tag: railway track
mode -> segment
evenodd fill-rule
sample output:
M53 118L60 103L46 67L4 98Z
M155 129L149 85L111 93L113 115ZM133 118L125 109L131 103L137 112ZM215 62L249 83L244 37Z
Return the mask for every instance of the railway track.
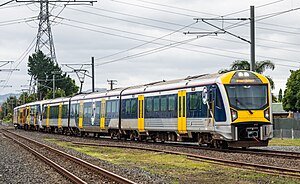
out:
M240 148L235 148L221 149L205 147L202 147L198 145L190 145L178 143L162 143L169 146L178 147L190 148L195 149L199 149L215 151L231 153L253 154L256 155L265 156L269 156L279 158L298 159L300 159L300 153L298 152L277 151L275 150L256 149L248 149L244 150ZM157 144L162 144L160 143L154 143Z
M92 164L73 156L44 144L38 142L29 138L22 136L7 130L1 129L5 131L1 133L29 151L59 172L61 174L70 180L71 182L80 184L87 183L115 183L130 184L134 184L135 182L129 180L123 177L108 171L104 169ZM56 160L59 160L59 163L64 165L67 169L58 164ZM68 171L72 169L72 172ZM73 173L76 172L76 174Z
M273 166L258 164L243 162L229 160L204 156L196 154L186 153L175 151L166 150L150 148L141 147L124 145L116 145L106 144L92 143L76 142L72 142L72 144L77 145L86 146L107 147L123 148L131 149L135 149L148 151L159 152L168 154L183 155L188 157L189 159L201 161L208 161L214 163L232 166L236 167L237 166L248 169L269 174L276 175L286 176L294 178L300 179L300 169L285 168Z
M245 149L239 148L233 148L223 149L200 146L197 144L189 144L177 142L137 142L140 144L148 144L159 145L175 147L186 148L195 149L200 150L198 149L204 150L215 151L229 153L235 153L250 154L262 156L267 156L279 158L290 159L296 159L294 160L300 159L300 152L296 152L280 151L274 150L256 149L252 149L254 148L243 150ZM115 142L119 142L121 143L125 141L123 140L117 140L109 138L102 138L105 139L110 140ZM87 139L99 140L99 138L88 137L82 139Z

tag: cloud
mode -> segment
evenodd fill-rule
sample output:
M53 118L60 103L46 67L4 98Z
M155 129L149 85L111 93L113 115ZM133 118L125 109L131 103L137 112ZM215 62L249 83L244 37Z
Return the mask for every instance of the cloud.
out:
M234 18L249 17L249 11L250 5L255 5L255 15L258 20L274 13L300 7L300 2L293 2L283 1L263 6L266 2L255 0L247 2L235 0L223 1L218 0L204 1L185 1L171 0L160 2L133 0L128 1L120 0L116 1L104 0L93 5L95 6L66 6L63 10L63 4L57 3L51 12L53 16L59 15L52 24L52 30L58 63L90 63L92 55L96 58L96 87L108 87L106 80L111 79L118 80L118 87L147 83L162 80L168 80L206 73L215 73L224 68L228 68L235 59L250 59L250 44L228 34L212 35L197 39L186 44L180 44L176 48L172 48L172 44L195 38L194 34L184 35L183 32L193 32L214 31L218 30L200 21L196 24L193 18L200 17L216 17L236 13L224 18ZM275 82L276 89L273 93L278 93L279 88L285 88L285 82L289 75L289 70L299 68L298 56L300 36L297 28L300 11L291 11L291 12L256 22L256 56L257 60L271 59L276 65L275 71L267 71L266 74L271 76ZM37 33L38 21L22 22L11 25L4 25L4 21L38 16L39 10L39 4L23 5L15 2L16 7L8 8L0 8L0 29L1 33L0 46L0 60L14 60L19 63L18 59L26 50ZM34 50L34 46L18 67L21 72L14 72L8 82L13 88L0 88L0 95L20 90L20 85L28 84L30 78L27 74L27 58ZM210 23L222 27L238 36L249 39L249 24L228 29L226 29L234 24L245 23L249 21L215 21L211 20ZM85 78L84 91L91 88L91 79ZM0 73L2 79L6 79L9 73ZM75 74L69 73L74 79L79 83ZM71 70L63 67L66 72ZM102 65L106 62L112 63Z

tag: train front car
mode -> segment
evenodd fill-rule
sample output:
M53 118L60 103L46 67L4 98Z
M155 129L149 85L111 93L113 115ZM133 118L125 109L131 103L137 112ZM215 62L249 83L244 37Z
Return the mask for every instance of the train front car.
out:
M257 73L248 71L233 71L220 76L221 87L223 85L223 91L225 96L224 100L228 115L227 121L229 121L231 129L231 141L227 142L229 147L244 147L267 146L269 141L273 136L272 116L271 109L271 95L269 82L267 78Z

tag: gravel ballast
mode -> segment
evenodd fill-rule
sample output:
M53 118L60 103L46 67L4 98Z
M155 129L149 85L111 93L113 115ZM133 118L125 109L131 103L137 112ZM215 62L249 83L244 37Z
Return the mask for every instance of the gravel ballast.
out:
M163 150L163 149L196 154L212 157L226 159L228 160L241 161L252 163L270 165L281 167L292 168L296 169L300 168L300 160L284 159L250 154L230 153L197 149L193 149L153 144L146 144L134 142L126 141L122 142L118 141L113 141L105 139L83 138L79 137L69 136L54 134L50 134L35 132L31 132L20 130L15 131L22 135L27 136L36 140L60 149L75 156L85 160L96 165L103 167L110 171L120 175L138 183L170 183L170 179L168 176L154 175L143 170L138 168L127 168L109 163L109 162L92 157L76 151L72 149L61 147L53 143L43 140L47 138L50 139L54 139L68 142L72 141L92 143L100 143L116 145L122 144L123 145L129 145L133 146L153 148ZM272 147L272 149L283 149L286 151L300 151L299 147L288 147L288 149L281 147Z
M29 152L12 141L4 137L2 133L0 133L0 183L6 184L11 183L38 183L49 184L58 183L65 184L72 183L68 180L42 161L37 158L30 153Z

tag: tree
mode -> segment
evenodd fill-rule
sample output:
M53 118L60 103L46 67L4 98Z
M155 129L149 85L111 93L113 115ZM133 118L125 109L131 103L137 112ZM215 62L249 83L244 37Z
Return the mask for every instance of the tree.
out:
M6 122L12 122L12 118L13 110L18 104L17 105L17 100L16 96L11 96L7 98L5 102L1 105L1 110L0 115L1 119L2 119Z
M291 70L291 74L286 84L286 88L284 92L284 96L282 100L282 103L284 110L289 111L296 112L300 110L300 69L295 71Z
M249 61L243 60L237 60L232 63L230 68L228 69L223 69L218 72L221 73L225 73L230 71L241 70L250 70L250 65ZM256 61L255 64L255 72L262 74L268 69L274 70L275 68L275 64L268 60L263 60L265 61ZM274 82L270 76L266 76L268 79L270 83L271 89L274 89Z
M60 89L56 89L55 92L55 96L56 98L61 97L65 97L66 95L64 90ZM48 90L47 95L46 93L45 99L52 99L53 97L53 90Z
M282 97L283 99L282 94L282 89L280 88L278 97L278 101L281 102L282 102Z
M28 63L28 74L32 76L32 78L38 82L38 96L40 99L44 99L44 98L47 94L49 89L53 90L53 84L55 81L55 88L58 89L65 91L65 95L68 96L73 95L73 94L78 92L79 87L75 85L75 81L65 74L64 75L62 71L58 64L45 55L42 51L39 51L29 56Z

